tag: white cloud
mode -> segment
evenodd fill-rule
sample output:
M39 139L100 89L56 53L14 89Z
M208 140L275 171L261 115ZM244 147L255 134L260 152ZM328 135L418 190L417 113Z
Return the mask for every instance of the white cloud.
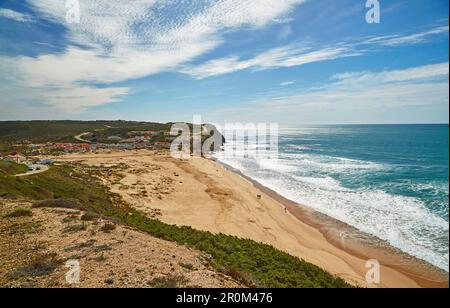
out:
M300 66L305 64L359 55L359 53L347 47L329 47L316 50L311 50L311 48L306 48L293 44L282 47L273 49L262 53L248 60L241 60L238 56L213 60L207 62L201 65L188 67L183 72L199 79L236 72L242 70L251 68L255 70L264 70L285 67L289 67Z
M33 20L34 19L30 16L26 14L21 13L13 10L2 8L0 8L0 17L1 17L13 20L17 22L32 22Z
M285 21L296 5L301 4L304 0L135 0L131 3L126 0L81 0L81 19L79 24L66 24L65 0L27 0L39 18L48 19L67 28L67 45L64 51L56 54L45 54L34 57L21 56L17 57L0 56L0 72L4 71L4 85L0 87L0 106L6 105L6 99L19 102L38 101L45 105L79 112L87 108L121 100L131 90L116 83L144 77L166 71L177 70L200 79L250 69L256 71L276 68L300 66L305 64L359 55L358 45L348 45L314 48L291 44L263 52L247 59L235 56L212 60L196 66L187 64L224 43L224 34L243 28L258 29L267 25ZM370 44L395 45L424 40L430 36L448 32L448 26L434 29L408 37L396 36L370 39ZM0 9L0 16L21 21L30 20L28 15L5 9ZM289 25L280 34L289 35ZM17 89L14 93L9 89Z
M290 81L285 81L280 83L280 86L285 87L285 86L289 86L294 84L297 82L294 80Z
M258 28L277 21L305 0L215 0L190 1L180 0L175 1L163 0L138 0L132 1L88 0L80 1L81 9L80 23L66 24L66 14L65 1L55 0L27 0L40 16L69 28L67 39L69 43L64 52L56 54L46 54L35 57L2 57L2 65L10 64L13 73L20 76L13 81L18 82L38 99L42 99L44 103L60 108L71 108L76 111L89 106L105 104L119 99L130 90L122 87L101 88L86 85L91 83L107 85L147 76L174 69L215 48L223 42L222 33L243 27Z
M362 84L366 85L370 84L393 83L420 81L426 81L445 78L449 75L449 63L440 63L438 64L434 64L400 70L385 71L376 73L368 72L346 73L334 75L331 79L339 82L335 84L343 85L348 84Z
M348 73L332 76L333 83L297 96L279 99L274 101L264 103L269 106L294 105L309 105L313 104L326 105L338 105L341 107L357 108L361 106L365 108L370 107L388 106L393 107L443 103L448 102L448 89L449 63L441 63L439 64L429 65L405 69L380 72L364 72Z
M307 48L295 44L291 44L264 52L249 59L241 59L237 56L234 56L211 60L199 65L193 65L185 68L183 72L196 78L201 79L235 72L247 69L261 70L274 69L282 67L291 67L300 66L305 64L361 55L368 53L367 46L381 45L390 46L396 46L421 43L425 43L430 36L448 33L448 26L441 26L422 32L405 36L399 35L372 37L359 43L344 43L339 46Z
M416 44L423 43L427 41L430 36L445 34L449 32L449 25L445 26L441 26L425 31L413 34L407 35L398 35L400 34L386 36L376 37L369 38L366 42L368 44L374 44L386 46L395 46Z
M295 120L305 122L323 122L326 116L333 115L333 121L339 121L339 116L345 118L352 114L353 121L357 119L356 114L362 114L369 116L373 113L382 114L394 109L428 106L444 106L448 111L449 97L449 63L442 63L429 65L405 69L380 72L354 72L341 74L333 76L328 84L318 87L304 90L296 95L259 100L254 101L238 108L233 108L220 110L215 114L230 119L243 114L251 114L257 117L267 116L274 117L278 115L286 121Z

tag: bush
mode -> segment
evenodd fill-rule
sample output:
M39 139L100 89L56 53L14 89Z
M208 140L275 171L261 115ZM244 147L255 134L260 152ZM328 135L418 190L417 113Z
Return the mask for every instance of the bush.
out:
M4 216L6 218L10 218L27 217L31 217L32 215L32 210L27 208L20 208L13 211L13 212Z
M62 208L66 209L83 210L83 208L79 201L72 199L48 199L50 200L46 200L35 203L32 207L33 208Z
M179 281L182 282L184 281L183 278L179 277L159 277L161 278L156 278L152 280L150 284L155 288L164 289L168 288L169 289L173 289L178 287L178 283Z
M0 193L2 189L2 185L22 197L34 198L36 200L44 200L51 196L59 196L60 199L37 202L33 207L58 207L81 210L86 210L159 238L178 243L202 251L211 256L211 265L217 270L222 270L248 286L280 288L346 288L351 286L342 279L331 275L322 269L305 261L281 251L269 245L222 234L214 234L185 227L172 226L151 218L142 213L127 206L119 196L110 192L108 188L88 174L81 174L69 166L57 166L38 176L33 176L11 182L5 181L0 175ZM115 229L115 225L110 223L102 227L103 231L109 232ZM85 225L79 225L76 231L73 226L68 230L74 232L85 230Z
M193 270L195 269L193 264L189 263L180 263L179 265L184 268L192 271Z
M86 213L81 216L81 220L84 221L90 221L97 220L99 217L99 215L95 213L91 212L87 212L89 213Z
M111 223L108 223L104 225L100 228L100 231L102 231L106 233L110 232L116 229L116 225L115 225Z
M76 224L78 225L74 225L68 226L63 229L63 233L74 233L84 231L86 230L86 225L84 224Z
M20 267L15 270L8 275L11 280L16 280L20 278L32 277L39 276L44 276L48 275L52 273L61 265L62 261L58 259L56 254L48 254L37 257L27 265Z

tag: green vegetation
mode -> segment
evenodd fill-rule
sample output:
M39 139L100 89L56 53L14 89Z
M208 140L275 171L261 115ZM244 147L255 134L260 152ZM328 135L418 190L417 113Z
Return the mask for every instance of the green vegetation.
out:
M116 229L116 226L114 224L108 223L104 225L100 228L100 231L107 233L108 233Z
M56 254L48 254L42 255L37 257L28 264L19 268L18 268L9 274L9 279L13 280L17 280L21 278L35 277L44 276L48 275L52 273L61 265L62 261L56 258Z
M42 223L37 221L28 221L26 222L16 223L10 226L8 230L9 235L19 235L32 234L40 232L42 229Z
M0 122L0 153L13 153L17 152L26 155L34 155L37 153L26 145L30 143L44 143L48 142L61 143L80 143L83 142L74 137L87 132L91 133L83 136L83 140L94 143L117 143L117 140L110 140L109 137L118 137L125 139L138 135L144 131L162 131L169 132L173 123L160 124L160 123L117 121L10 121L8 122ZM163 134L151 137L151 142L166 142L168 137ZM47 154L57 154L59 150L47 150ZM193 144L192 135L193 124L188 124L191 130L191 144ZM202 135L202 144L209 136ZM222 136L222 142L226 141Z
M76 171L72 166L65 166L55 166L44 174L22 178L17 178L9 176L0 177L0 195L5 192L18 197L47 201L36 203L35 207L65 208L82 210L95 213L116 223L122 223L156 237L200 250L211 256L210 264L216 269L251 287L311 287L351 287L344 280L334 277L320 268L267 245L248 240L222 234L216 235L186 227L173 226L148 217L144 214L127 206L120 197L112 193L92 176ZM160 286L167 282L156 283Z
M159 277L161 278L156 278L151 281L150 284L155 288L160 289L164 289L177 288L179 284L179 282L183 283L184 279L181 277Z
M99 215L95 213L89 212L86 213L81 216L81 220L84 221L93 221L98 219L99 217Z
M195 269L193 264L189 263L180 263L179 265L184 268L192 271L193 270Z
M24 141L39 142L76 142L74 136L78 135L85 132L100 132L107 129L116 130L120 131L122 129L126 131L135 130L155 130L163 126L169 125L164 124L141 122L115 121L9 121L5 122L0 122L0 143L4 144L7 143Z
M19 174L27 172L28 168L26 165L18 164L12 162L0 161L0 176L13 175Z
M31 217L32 215L32 210L27 208L19 208L13 211L13 212L9 214L4 216L5 218L9 218L26 217Z

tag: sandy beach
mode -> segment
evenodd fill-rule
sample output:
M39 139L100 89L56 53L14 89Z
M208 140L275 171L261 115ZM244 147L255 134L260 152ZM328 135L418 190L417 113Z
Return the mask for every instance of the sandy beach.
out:
M426 263L401 253L384 243L360 232L351 227L288 200L267 188L214 161L198 158L186 161L175 160L164 152L137 151L135 152L105 152L68 155L56 158L60 161L69 161L119 170L120 178L103 178L104 182L111 187L112 191L121 195L129 204L151 216L170 224L190 226L196 229L232 235L265 243L319 266L331 273L340 277L355 285L363 287L413 288L424 287L448 287L448 274ZM378 259L381 263L381 283L377 285L368 285L365 278L367 270L365 266L368 259Z

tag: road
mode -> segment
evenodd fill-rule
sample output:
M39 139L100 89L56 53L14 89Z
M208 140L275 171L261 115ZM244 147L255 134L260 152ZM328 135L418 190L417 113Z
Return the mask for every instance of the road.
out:
M87 132L80 134L74 137L76 140L86 143L91 143L91 141L89 141L82 138L85 136L91 134L90 132Z
M22 177L34 175L39 174L45 172L49 170L49 166L45 165L33 165L31 166L35 168L34 169L33 171L29 171L25 173L14 175L17 177ZM39 168L41 170L36 170Z

